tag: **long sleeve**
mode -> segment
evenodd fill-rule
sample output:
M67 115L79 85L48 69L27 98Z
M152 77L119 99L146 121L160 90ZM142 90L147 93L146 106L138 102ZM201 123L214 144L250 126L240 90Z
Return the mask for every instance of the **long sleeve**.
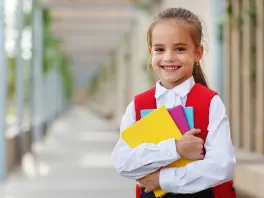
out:
M160 183L162 190L166 192L179 193L193 193L198 192L203 190L223 183L232 179L235 167L236 161L230 135L230 129L229 122L228 118L226 114L224 105L219 97L215 96L211 101L209 117L208 134L205 144L206 154L204 159L191 163L184 167L178 168L167 168L161 169L160 174Z
M128 146L120 136L119 140L114 149L112 153L112 156L114 160L114 164L119 174L127 178L134 179L138 179L144 177L150 173L155 171L161 167L165 166L180 158L176 151L175 139L171 139L163 141L156 145L154 144L144 143L135 148L134 149ZM131 102L128 106L124 115L121 122L120 129L120 133L135 122L135 113L134 102Z

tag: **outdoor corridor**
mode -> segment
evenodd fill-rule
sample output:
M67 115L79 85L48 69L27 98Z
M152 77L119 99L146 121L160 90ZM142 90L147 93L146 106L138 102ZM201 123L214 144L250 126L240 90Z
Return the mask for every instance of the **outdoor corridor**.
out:
M134 182L120 177L115 171L111 162L110 154L118 138L118 132L111 124L103 120L88 110L87 106L73 106L61 117L56 120L48 132L49 134L43 143L34 146L35 156L27 155L23 160L22 166L23 168L10 175L6 182L2 184L0 198L93 198L123 198L125 193L125 198L134 198Z
M0 198L135 198L135 182L121 177L115 170L110 155L119 136L118 127L128 105L136 95L154 86L159 79L151 66L152 58L147 40L148 30L152 23L154 16L167 8L185 8L194 13L201 21L203 38L200 45L204 47L204 54L200 62L210 89L216 91L226 107L226 113L230 121L230 131L233 145L236 152L237 163L234 176L236 190L246 198L264 198L264 69L264 0L235 1L227 0L74 0L0 0L0 66Z

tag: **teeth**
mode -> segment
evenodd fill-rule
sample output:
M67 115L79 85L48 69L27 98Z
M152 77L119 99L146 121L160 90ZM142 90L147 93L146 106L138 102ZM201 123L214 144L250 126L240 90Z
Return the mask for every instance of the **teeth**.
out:
M164 69L169 70L174 70L178 68L179 67L171 66L169 67L164 67Z

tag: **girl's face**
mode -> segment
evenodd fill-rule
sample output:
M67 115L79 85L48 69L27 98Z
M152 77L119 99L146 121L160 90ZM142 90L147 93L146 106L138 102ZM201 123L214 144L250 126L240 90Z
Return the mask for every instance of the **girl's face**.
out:
M153 28L151 37L152 39L152 45L150 51L152 59L152 67L159 77L163 86L168 88L172 88L180 84L190 77L192 76L193 67L195 66L194 63L199 61L203 54L203 48L195 46L191 36L190 28L184 26L182 22L177 23L171 20L168 20L157 23Z

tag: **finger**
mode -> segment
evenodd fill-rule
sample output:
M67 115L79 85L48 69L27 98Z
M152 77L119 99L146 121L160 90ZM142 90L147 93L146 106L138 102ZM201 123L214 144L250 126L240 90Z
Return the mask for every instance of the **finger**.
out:
M202 131L199 129L193 129L189 131L184 134L185 135L195 135L200 133Z
M204 155L202 153L198 158L198 160L203 160L204 159Z
M138 187L143 188L144 186L142 183L138 182L137 183Z
M145 182L145 180L143 178L141 179L135 180L139 183L144 184Z
M147 193L151 192L153 191L147 188L145 188L144 192Z
M203 139L202 139L198 137L193 137L193 141L192 139L193 143L194 143L198 144L203 145L204 143Z
M198 137L199 143L204 144L204 140L200 138L199 139Z
M202 144L198 144L197 147L200 151L201 150L202 153L203 151L203 145Z

